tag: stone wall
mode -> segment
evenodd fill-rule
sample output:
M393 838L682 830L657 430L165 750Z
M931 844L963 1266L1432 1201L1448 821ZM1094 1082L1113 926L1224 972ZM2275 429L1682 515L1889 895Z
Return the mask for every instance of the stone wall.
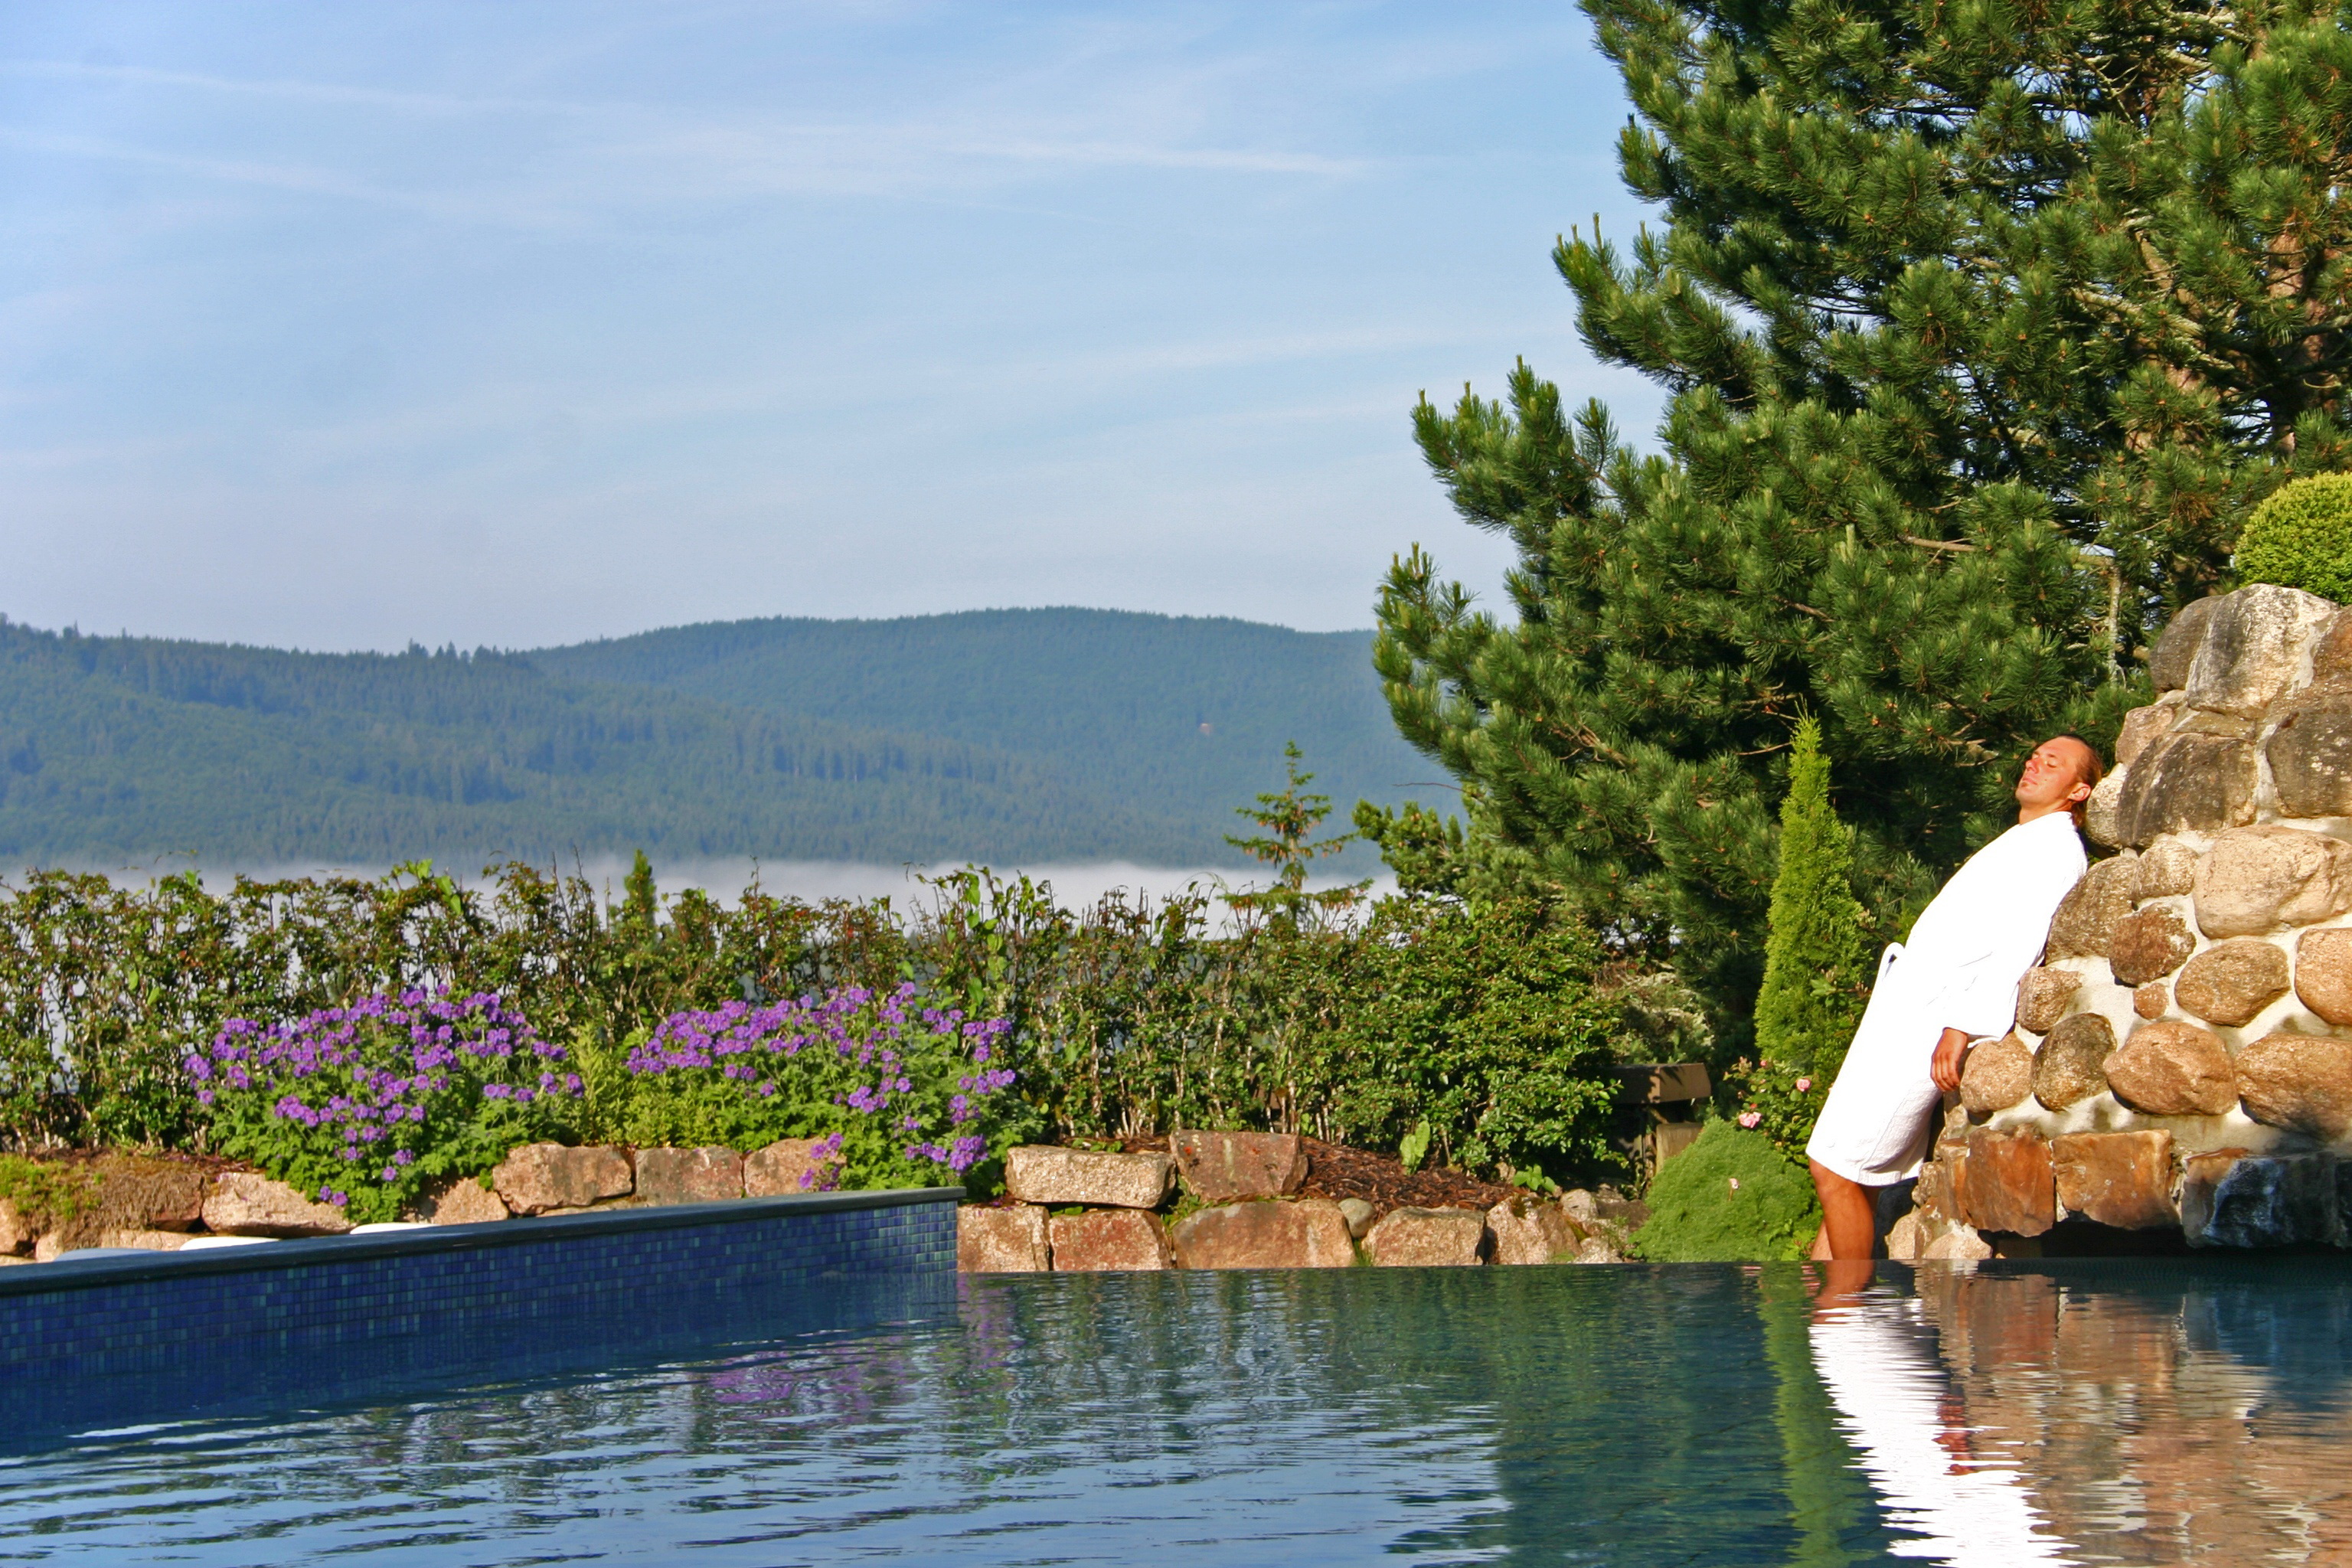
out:
M1889 1241L1898 1258L2031 1254L2039 1246L2352 1246L2352 1160L2337 1161L2352 1152L2352 611L2298 590L2260 584L2189 605L2165 632L2150 661L2158 700L2126 719L2116 762L2086 808L2086 837L2116 853L2095 863L2055 916L2043 963L2023 978L2013 1031L1971 1050L1960 1093L1918 1186L1916 1209Z
M1485 1208L1392 1206L1383 1210L1360 1197L1329 1198L1303 1194L1308 1164L1304 1141L1295 1134L1179 1131L1167 1152L1125 1152L1032 1145L1009 1151L1003 1201L962 1208L958 1218L959 1268L967 1272L1086 1272L1209 1269L1621 1262L1622 1242L1647 1212L1609 1192L1571 1191L1554 1198L1518 1194Z

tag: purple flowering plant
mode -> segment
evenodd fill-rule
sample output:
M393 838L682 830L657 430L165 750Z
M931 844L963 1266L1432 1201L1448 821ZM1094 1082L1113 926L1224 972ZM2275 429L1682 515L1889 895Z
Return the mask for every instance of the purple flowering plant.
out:
M716 1009L674 1012L629 1048L625 1066L631 1079L629 1136L640 1145L725 1143L747 1151L784 1136L839 1138L841 1185L855 1188L943 1184L975 1180L981 1167L992 1167L1011 1144L1032 1135L1034 1112L1011 1089L1015 1077L1005 1058L1009 1020L968 1018L961 1009L931 1005L910 982L886 992L854 986L762 1006L734 1001Z
M516 1145L556 1132L584 1088L562 1046L541 1040L524 1017L492 993L459 996L413 990L367 997L271 1026L239 1016L227 1020L206 1050L190 1052L183 1062L221 1152L250 1161L318 1201L346 1208L354 1221L391 1220L412 1208L427 1185L448 1176L479 1174Z

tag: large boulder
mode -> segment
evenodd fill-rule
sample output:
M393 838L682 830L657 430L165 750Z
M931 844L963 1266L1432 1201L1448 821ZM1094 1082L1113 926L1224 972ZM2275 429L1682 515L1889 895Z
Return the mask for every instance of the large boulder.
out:
M38 1227L10 1200L0 1197L0 1255L16 1255L27 1250L38 1237Z
M2082 976L2070 971L2047 967L2030 968L2020 982L2016 1021L2019 1026L2037 1036L2045 1033L2062 1018L2082 984Z
M2304 931L2298 938L2294 964L2294 987L2300 1002L2330 1025L2352 1025L2352 928L2336 927Z
M2185 896L2192 893L2199 852L2183 839L2169 835L2158 837L2139 853L2137 898L2143 901L2171 896Z
M1487 1210L1485 1220L1494 1263L1505 1265L1533 1265L1549 1263L1562 1254L1573 1255L1582 1235L1560 1205L1520 1194L1499 1202Z
M2105 1016L2095 1013L2077 1013L2061 1021L2044 1039L2032 1062L2032 1081L2034 1098L2049 1110L2061 1110L2105 1091L2108 1086L2101 1065L2116 1047L2115 1029Z
M2167 1131L2062 1135L2050 1140L2057 1201L2060 1209L2118 1229L2157 1228L2177 1223L2178 1214L2172 1197L2172 1138Z
M1223 1131L1180 1131L1171 1140L1182 1184L1205 1204L1214 1205L1251 1198L1285 1196L1296 1192L1306 1178L1307 1158L1303 1139L1294 1134Z
M2143 1024L2103 1065L2109 1087L2119 1103L2149 1115L2218 1115L2227 1113L2238 1101L2234 1069L2222 1042L2209 1030L2179 1020Z
M1044 1272L1050 1267L1046 1210L1035 1205L1016 1205L1003 1206L963 1205L958 1209L957 1252L959 1271L970 1273Z
M2185 700L2191 708L2244 718L2257 717L2301 681L2306 656L2340 607L2317 595L2273 584L2253 584L2218 598L2204 621L2184 684Z
M1356 1263L1355 1247L1338 1204L1318 1198L1296 1201L1253 1201L1200 1210L1176 1225L1172 1237L1177 1262L1185 1269L1344 1268Z
M530 1215L583 1208L601 1201L630 1194L635 1181L628 1158L619 1149L603 1144L573 1148L552 1143L534 1143L516 1148L491 1171L492 1187L513 1214Z
M652 1205L674 1205L730 1200L744 1196L744 1159L731 1149L721 1146L707 1146L691 1149L656 1148L638 1151L635 1163L635 1195Z
M1964 1220L1974 1229L2031 1237L2045 1233L2055 1221L2055 1190L2050 1145L2035 1133L1999 1134L1980 1131L1969 1137L1967 1156L1959 1170L1958 1198Z
M1048 1223L1053 1269L1061 1272L1151 1271L1173 1268L1172 1254L1165 1229L1154 1215L1136 1208L1114 1208L1051 1216Z
M1965 1058L1959 1092L1964 1107L1972 1113L1987 1114L2008 1109L2023 1101L2033 1089L2035 1055L2012 1033L1975 1046Z
M2156 903L2116 922L2108 949L2110 970L2118 984L2136 987L2170 973L2194 952L2197 940L2182 915L2172 906Z
M2189 961L2174 984L2173 997L2183 1010L2209 1022L2228 1026L2242 1026L2289 991L2291 972L2286 953L2272 942L2256 938L2235 938L2219 942Z
M2321 835L2287 826L2269 825L2221 833L2200 865L2195 882L2194 905L2199 927L2214 939L2261 934L2284 927L2316 924L2352 910L2352 845Z
M421 1217L434 1226L463 1225L503 1221L510 1216L505 1205L496 1194L473 1178L459 1178L428 1194L420 1205Z
M2299 817L2327 817L2352 815L2352 689L2308 695L2286 708L2264 746L2277 793L2280 815Z
M2247 1114L2257 1121L2333 1142L2352 1132L2352 1041L2280 1031L2245 1047L2235 1058L2236 1089Z
M844 1162L838 1144L830 1139L787 1138L776 1141L745 1156L743 1165L743 1194L750 1197L772 1197L834 1189Z
M2156 739L2120 775L2115 791L2113 823L2097 837L2122 846L2144 847L2161 836L2187 831L2208 832L2253 822L2259 777L2259 762L2253 742L2249 736L2184 728Z
M2053 918L2047 942L2047 954L2053 961L2071 957L2107 955L2110 934L2119 921L2130 913L2137 887L2136 856L2126 853L2093 864L2063 901Z
M220 1235L284 1237L342 1235L353 1227L341 1208L313 1201L289 1185L256 1173L231 1172L216 1176L202 1205L202 1217L206 1228Z
M1376 1266L1457 1267L1478 1265L1486 1228L1485 1216L1474 1209L1402 1207L1391 1211L1375 1225L1364 1239L1365 1251Z
M1155 1209L1172 1194L1176 1165L1168 1154L1100 1152L1054 1146L1024 1146L1013 1148L1007 1155L1005 1186L1020 1201L1054 1206L1076 1205Z

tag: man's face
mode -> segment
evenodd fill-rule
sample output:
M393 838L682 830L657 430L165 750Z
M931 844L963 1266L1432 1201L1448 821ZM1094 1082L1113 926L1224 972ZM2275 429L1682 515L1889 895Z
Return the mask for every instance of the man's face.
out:
M2021 807L2047 809L2062 805L2069 807L2089 797L2092 786L2085 782L2093 759L2086 746L2072 738L2061 737L2042 743L2027 760L2014 793Z

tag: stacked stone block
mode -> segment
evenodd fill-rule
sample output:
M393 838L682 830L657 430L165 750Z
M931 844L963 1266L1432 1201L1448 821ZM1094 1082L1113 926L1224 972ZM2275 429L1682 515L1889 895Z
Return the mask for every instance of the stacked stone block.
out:
M1308 1170L1304 1141L1293 1134L1179 1131L1171 1140L1172 1153L1098 1152L1048 1146L1017 1147L1007 1155L1005 1202L964 1207L959 1219L959 1267L965 1272L1111 1271L1517 1264L1622 1261L1622 1225L1600 1215L1591 1193L1576 1192L1556 1200L1528 1194L1505 1200L1489 1209L1399 1207L1381 1216L1361 1199L1331 1200L1300 1195ZM1166 1215L1180 1188L1192 1204Z
M2043 963L2023 978L2013 1031L1976 1046L1904 1237L1916 1256L1980 1256L1996 1247L2019 1252L2070 1217L2121 1230L2179 1230L2195 1246L2352 1245L2352 612L2299 590L2260 584L2189 605L2166 631L2150 661L2158 700L2126 719L2114 768L2087 804L2086 836L2116 853L2094 864L2054 918Z

